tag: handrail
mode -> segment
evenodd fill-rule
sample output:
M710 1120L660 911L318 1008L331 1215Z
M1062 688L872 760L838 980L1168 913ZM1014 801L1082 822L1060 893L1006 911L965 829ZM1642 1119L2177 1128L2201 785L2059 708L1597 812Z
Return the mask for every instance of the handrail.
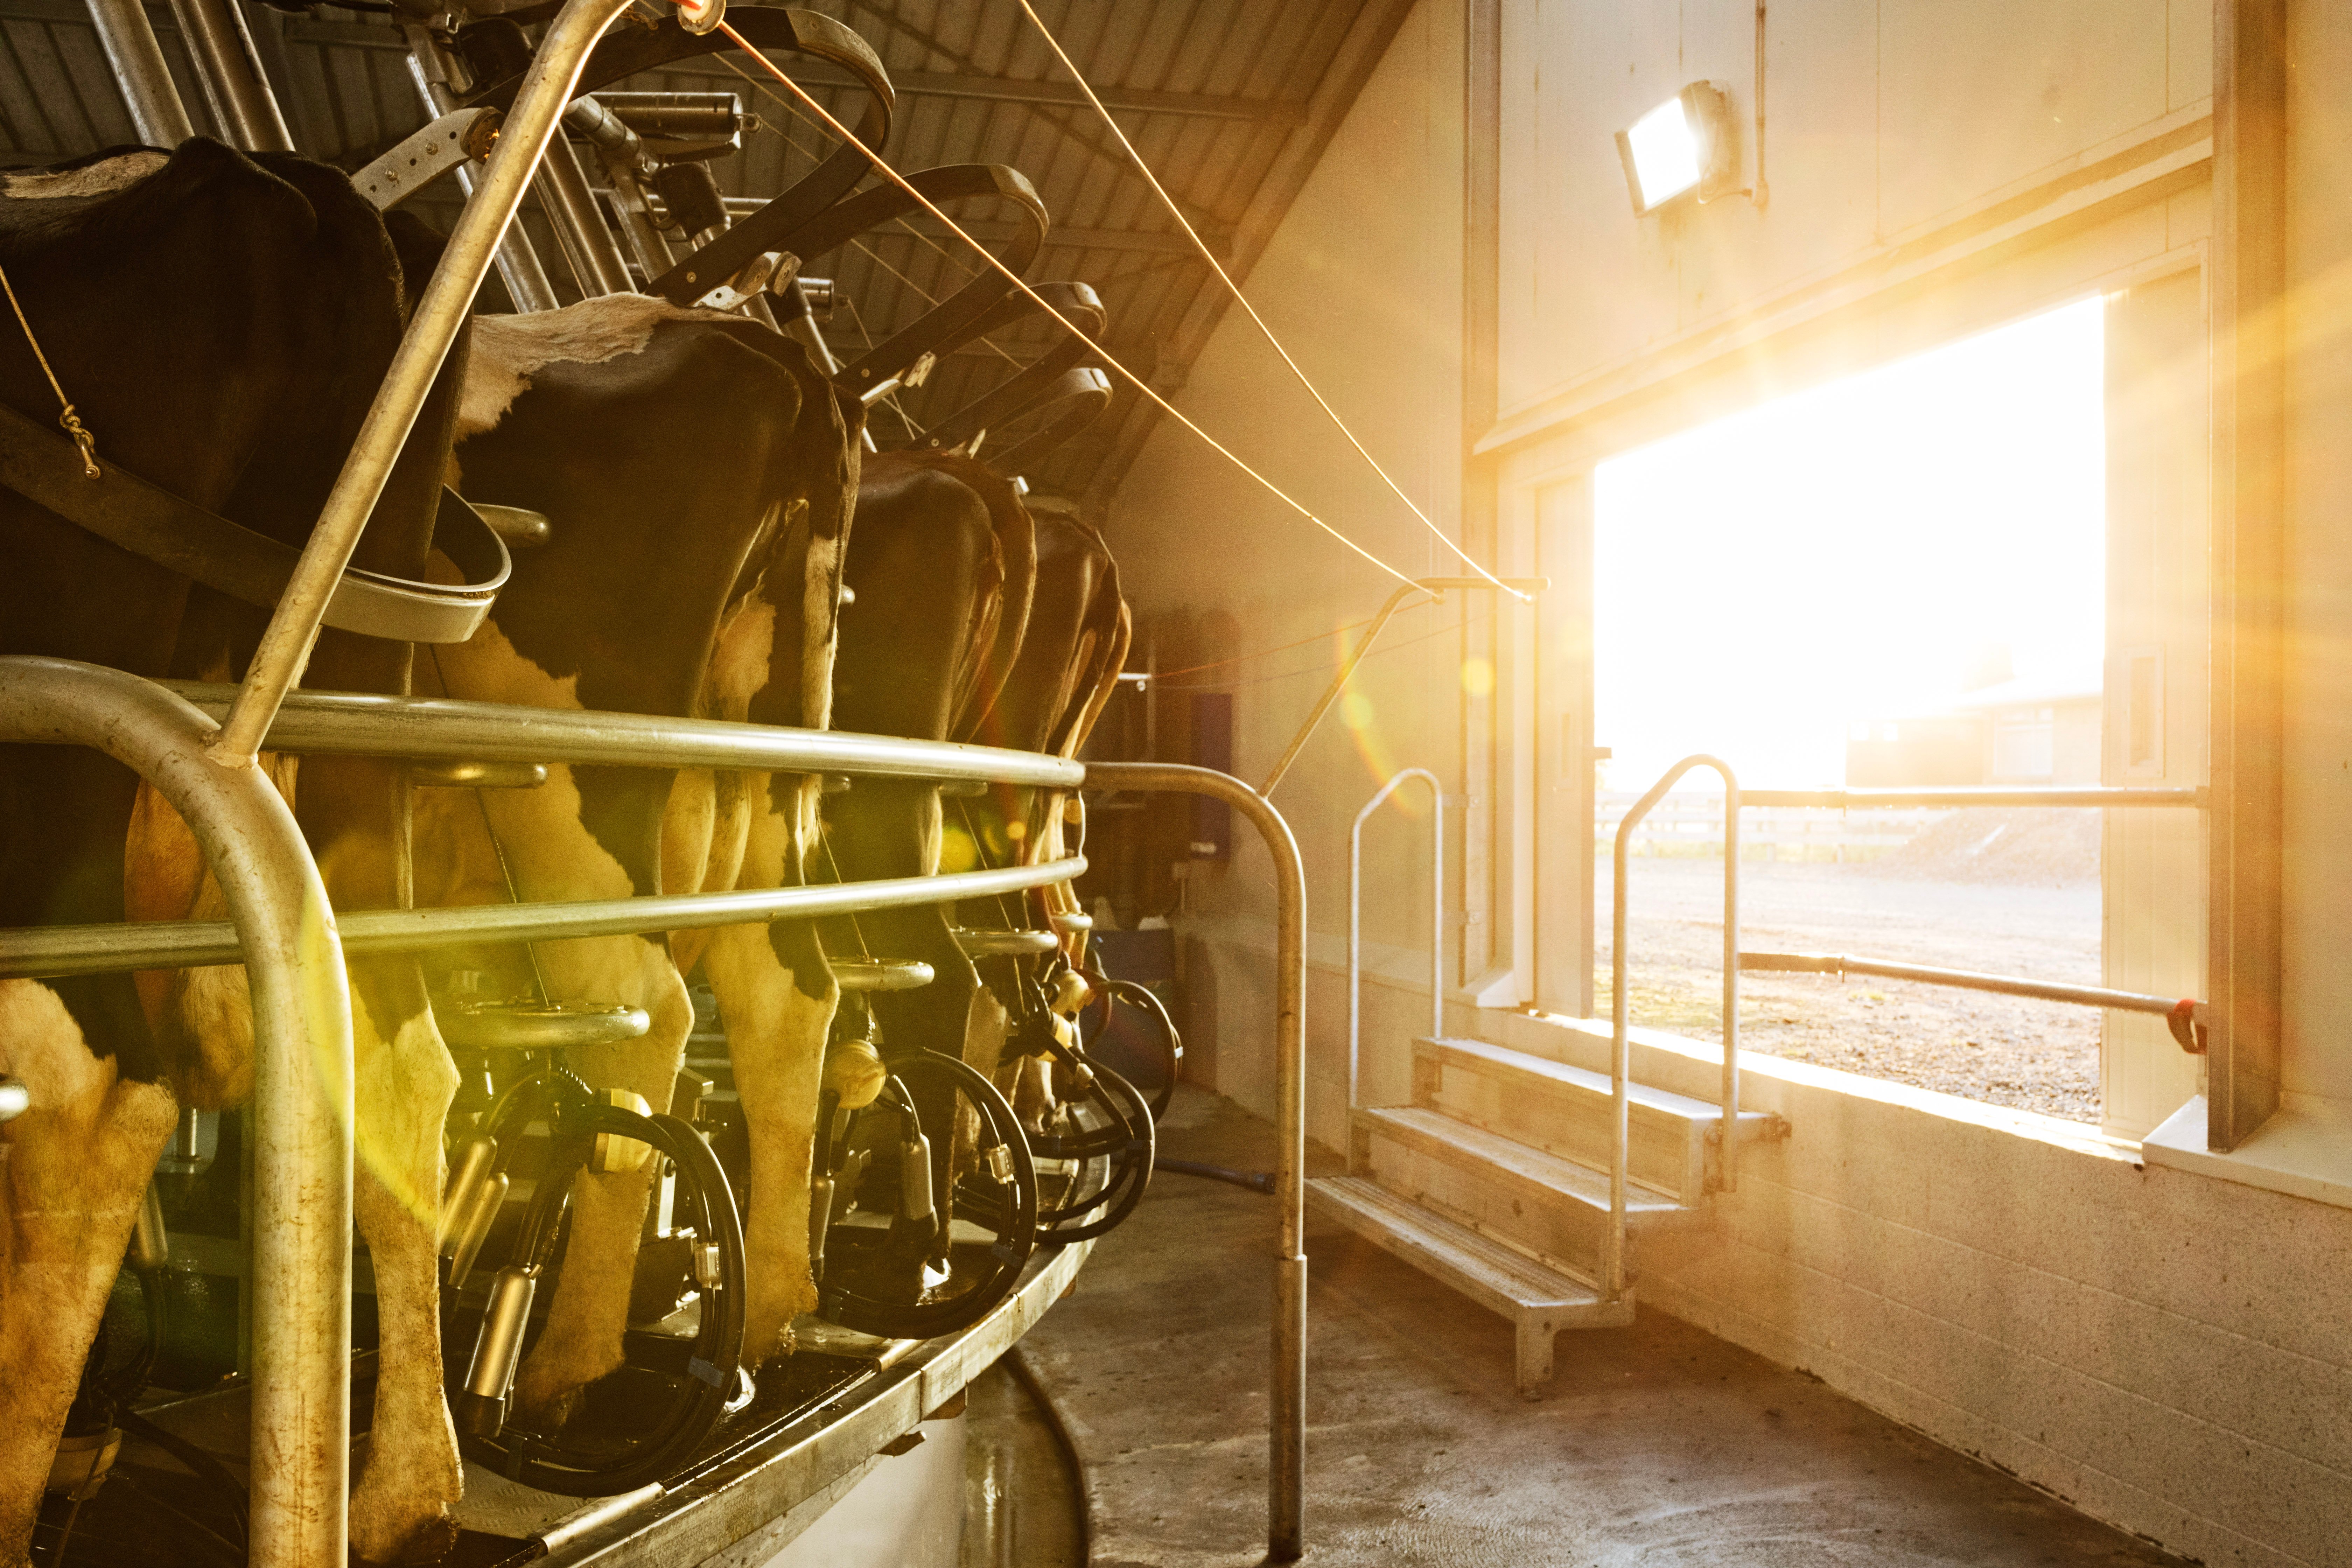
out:
M1726 809L1722 1102L1719 1190L1733 1191L1736 1181L1737 1121L1738 1113L1738 815L1742 800L1736 777L1727 762L1700 753L1678 761L1620 819L1613 852L1612 988L1611 1225L1604 1240L1602 1289L1607 1300L1618 1300L1625 1288L1625 1252L1628 1165L1630 1052L1627 967L1629 844L1631 830L1688 771L1700 766L1713 768L1724 779Z
M1275 1192L1280 1215L1276 1271L1269 1421L1269 1561L1295 1562L1304 1552L1306 1395L1307 1260L1303 1248L1305 1216L1305 875L1299 850L1286 823L1261 794L1234 777L1205 768L1157 763L1094 763L1087 766L1089 783L1107 788L1200 794L1223 801L1248 817L1265 843L1274 862L1277 898L1276 1058L1278 1138Z
M1351 1114L1359 1107L1360 1037L1361 832L1367 820L1391 794L1411 779L1424 781L1429 787L1433 814L1431 979L1433 1038L1444 1034L1443 940L1444 926L1444 797L1440 780L1429 770L1411 766L1394 773L1357 814L1351 829L1349 853L1348 968L1348 1110Z
M348 957L416 952L461 942L515 942L616 935L814 918L1018 893L1084 875L1088 863L1081 857L1023 866L922 877L594 900L347 911L339 917L342 951ZM245 963L236 932L226 921L175 921L0 929L0 978L37 978Z
M2178 1042L2191 1054L2201 1054L2204 1048L2191 1030L2208 1022L2208 1003L2192 997L2181 998L1865 958L1843 954L1743 952L1738 954L1738 968L1747 972L1860 974L2116 1010L2165 1016Z
M270 1564L341 1564L347 1553L350 1342L353 1073L349 989L327 893L290 811L260 769L219 763L205 744L217 726L176 697L129 674L68 660L16 656L0 659L0 739L99 749L140 773L186 820L220 886L248 961L254 1047L253 1310L256 1322L250 1432L251 1562Z
M1482 577L1431 577L1410 582L1392 592L1346 658L1278 759L1259 793L1270 797L1391 619L1402 606L1406 596L1416 592L1427 595L1431 603L1442 603L1445 591L1479 589L1497 585ZM1507 590L1533 593L1549 589L1549 577L1502 579L1498 584Z
M2105 807L2122 806L2207 808L2210 794L2204 786L1960 786L1921 788L1753 789L1743 794L1742 805L1787 808L1867 809L1876 807L1936 806L1947 807L2004 806Z
M975 745L733 722L434 699L298 691L289 694L267 733L268 749L289 752L677 768L696 767L986 781L1049 788L1076 788L1087 774L1083 763L1056 757ZM167 687L206 712L225 711L236 687L165 681Z

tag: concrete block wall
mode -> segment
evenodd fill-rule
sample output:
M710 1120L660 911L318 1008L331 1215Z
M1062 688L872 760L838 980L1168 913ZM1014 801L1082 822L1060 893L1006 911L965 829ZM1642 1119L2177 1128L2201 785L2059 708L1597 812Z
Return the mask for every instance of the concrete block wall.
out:
M1937 1440L2010 1471L2094 1515L2208 1564L2352 1564L2352 1211L2139 1162L2136 1147L2074 1124L1805 1064L1742 1053L1743 1105L1786 1117L1791 1138L1745 1151L1738 1192L1718 1195L1715 1233L1654 1237L1637 1258L1639 1300L1827 1383ZM1580 1025L1488 1014L1481 1037L1592 1068L1605 1068L1606 1035ZM1712 1101L1720 1057L1708 1046L1643 1032L1634 1057L1639 1079Z

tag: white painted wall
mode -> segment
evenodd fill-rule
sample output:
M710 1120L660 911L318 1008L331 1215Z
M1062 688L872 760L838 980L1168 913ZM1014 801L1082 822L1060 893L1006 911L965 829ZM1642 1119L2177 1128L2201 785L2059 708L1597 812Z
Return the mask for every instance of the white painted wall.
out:
M1500 465L1506 559L1528 561L1546 487L1578 484L1605 457L1714 416L2089 293L2180 288L2200 275L2210 203L2210 12L2204 0L1811 0L1771 8L1766 208L1738 199L1636 222L1611 135L1688 79L1720 79L1752 114L1754 6L1747 0L1512 0L1507 5L1501 425L1480 444ZM1716 1231L1643 1258L1643 1299L1792 1365L2105 1518L2210 1563L2344 1563L2352 1536L2352 1210L2137 1159L2135 1145L2037 1119L1759 1057L1749 1066L1748 1103L1790 1118L1793 1141L1754 1160ZM2301 0L2293 7L2290 626L2286 1089L2352 1102L2352 6ZM1250 282L1311 369L1451 513L1460 210L1458 4L1424 0ZM1141 608L1229 611L1247 648L1288 641L1369 614L1385 586L1163 426L1124 487L1111 532ZM1181 401L1368 543L1417 572L1443 564L1314 428L1246 325L1227 321ZM1310 866L1310 1126L1339 1144L1345 824L1378 776L1335 731L1312 747L1282 795ZM1190 933L1213 971L1220 1090L1269 1110L1270 915L1264 856L1251 845L1200 888ZM1368 1100L1402 1099L1402 1043L1423 1016L1422 842L1388 823L1366 927L1387 983L1368 991ZM1364 685L1392 756L1458 777L1464 743L1454 644L1370 666ZM1318 683L1240 687L1239 769L1262 773ZM2127 1031L2108 1077L2142 1122L2188 1082L2158 1033ZM1518 1047L1598 1066L1591 1036L1456 1005L1453 1026ZM1636 1054L1643 1080L1711 1099L1706 1052L1663 1039ZM2194 591L2132 578L2148 636L2195 663L2195 638L2165 621ZM2182 884L2194 847L2173 843L2147 886ZM1531 695L1504 736L1546 732ZM2134 507L2194 510L2198 497L2134 495ZM1506 701L1530 684L1503 669Z
M1402 486L1450 534L1457 529L1461 483L1462 16L1459 0L1423 0L1402 29L1246 284L1253 300L1321 389ZM1238 652L1307 640L1304 647L1168 683L1165 704L1210 681L1235 693L1235 771L1262 781L1329 679L1334 629L1370 617L1397 584L1272 498L1181 428L1163 420L1122 486L1107 530L1144 636L1155 620L1229 613L1242 628ZM1344 962L1347 833L1355 813L1395 768L1427 765L1459 793L1459 619L1486 609L1477 602L1402 612L1356 679L1354 724L1339 710L1328 718L1275 797L1302 845L1309 874L1308 913L1324 956ZM1232 310L1195 363L1178 405L1336 527L1412 576L1459 574L1460 564L1352 453L1239 310ZM1230 867L1196 862L1190 898L1202 918L1186 925L1214 973L1191 975L1197 994L1216 994L1218 1088L1253 1105L1271 1105L1270 1005L1252 945L1273 917L1269 860L1244 826ZM1426 797L1417 787L1368 826L1364 933L1380 968L1416 992L1425 1021L1429 909ZM1320 1139L1343 1141L1342 993L1319 983L1309 998ZM1387 1029L1383 1071L1403 1072L1401 1036Z

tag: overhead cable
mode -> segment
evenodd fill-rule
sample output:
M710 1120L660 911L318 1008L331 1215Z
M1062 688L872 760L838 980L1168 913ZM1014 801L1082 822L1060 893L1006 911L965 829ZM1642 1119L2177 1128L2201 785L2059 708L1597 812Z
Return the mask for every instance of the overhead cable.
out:
M1019 0L1022 9L1154 191L1212 268L1335 426L1385 484L1444 545L1490 584L1526 602L1532 602L1526 593L1509 587L1459 546L1402 488L1365 446L1320 392L1227 271L1102 102L1083 74L1027 0Z
M1333 527L1183 414L988 250L775 64L722 19L717 27L826 124L832 132L866 157L877 172L907 194L1035 304L1095 353L1100 364L1115 373L1284 503L1370 563L1404 584L1412 584L1414 580Z

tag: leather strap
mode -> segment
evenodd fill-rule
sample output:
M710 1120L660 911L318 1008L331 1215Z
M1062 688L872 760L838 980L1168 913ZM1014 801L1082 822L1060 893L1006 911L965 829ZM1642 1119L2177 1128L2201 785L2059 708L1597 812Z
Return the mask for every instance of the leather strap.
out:
M13 408L0 404L0 484L112 543L225 595L264 608L274 607L293 573L300 553L293 547L212 513L98 457L100 478L88 478L75 443ZM343 630L393 640L442 644L465 642L482 623L511 568L505 544L467 502L444 487L434 542L468 579L459 586L415 582L348 566L328 605L324 623Z

